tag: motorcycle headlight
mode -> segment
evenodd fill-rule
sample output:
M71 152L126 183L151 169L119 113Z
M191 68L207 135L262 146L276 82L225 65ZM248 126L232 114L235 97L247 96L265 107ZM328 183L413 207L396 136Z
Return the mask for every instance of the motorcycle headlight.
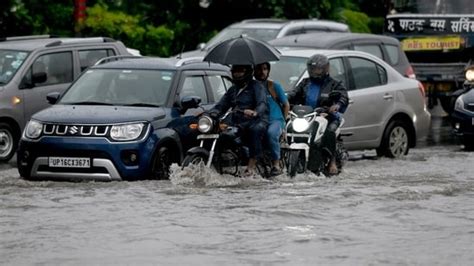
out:
M111 127L110 133L110 137L114 140L119 141L129 141L137 139L141 134L145 125L142 123L135 123L133 124L115 125Z
M472 69L468 69L465 74L466 80L470 82L474 82L474 68L470 68Z
M25 131L25 136L28 138L32 139L36 139L40 137L42 132L43 126L43 124L39 122L34 120L30 120L27 125Z
M203 133L207 133L211 131L213 126L213 122L211 118L207 116L202 116L198 121L198 130Z
M304 118L297 118L292 122L292 126L296 133L297 132L302 132L306 131L309 127L309 122Z
M455 104L454 109L458 111L464 111L464 103L461 95L460 98L459 96L455 102Z

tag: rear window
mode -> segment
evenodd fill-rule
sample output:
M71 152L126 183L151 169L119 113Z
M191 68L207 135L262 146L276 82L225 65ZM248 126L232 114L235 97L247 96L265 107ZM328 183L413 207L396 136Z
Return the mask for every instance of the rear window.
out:
M388 55L388 58L390 65L397 65L400 59L399 56L400 50L398 46L392 45L384 45Z
M376 44L369 45L365 45L358 44L354 45L354 50L359 51L365 52L373 55L383 60L383 55L380 46Z

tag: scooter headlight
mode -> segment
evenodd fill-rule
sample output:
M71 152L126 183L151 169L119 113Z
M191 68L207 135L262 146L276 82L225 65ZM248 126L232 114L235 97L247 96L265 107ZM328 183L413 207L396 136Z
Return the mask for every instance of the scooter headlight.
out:
M30 120L27 125L25 131L25 136L30 139L36 139L40 137L42 132L43 126L43 124L39 122L34 120Z
M465 74L466 80L470 82L474 82L474 67L469 69L468 69Z
M292 122L292 126L295 132L299 132L298 133L306 131L309 127L309 122L304 118L297 118Z
M211 131L213 127L213 121L210 117L206 116L202 116L198 121L198 130L202 133L207 133Z
M114 140L119 141L129 141L137 139L141 134L145 125L142 123L135 123L133 124L115 125L111 127L110 133L110 137Z

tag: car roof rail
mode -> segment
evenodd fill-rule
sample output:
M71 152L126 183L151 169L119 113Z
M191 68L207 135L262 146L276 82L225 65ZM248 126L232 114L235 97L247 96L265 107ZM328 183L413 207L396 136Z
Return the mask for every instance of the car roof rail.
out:
M114 61L126 59L135 59L144 58L143 56L125 55L117 55L115 56L111 56L102 58L97 61L94 65L95 66L99 65L112 61Z
M242 20L241 23L285 23L289 21L285 19L271 18L256 18L254 19L250 19Z
M203 62L204 62L203 59L205 57L201 56L197 56L199 57L193 57L183 58L177 61L175 65L178 67L181 66L192 63Z
M116 40L112 38L106 37L90 37L88 38L71 38L62 40L58 40L50 43L46 45L46 47L50 47L57 46L65 44L72 44L91 43L110 42L116 42Z
M30 35L28 36L18 36L6 37L2 37L1 36L0 41L11 41L26 40L43 39L54 38L58 36L52 35Z

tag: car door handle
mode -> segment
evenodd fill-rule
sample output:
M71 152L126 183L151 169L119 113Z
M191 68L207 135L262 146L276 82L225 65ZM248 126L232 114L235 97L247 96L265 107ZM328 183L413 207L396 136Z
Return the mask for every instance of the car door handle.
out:
M389 94L386 94L382 97L386 100L388 100L393 99L393 95Z

